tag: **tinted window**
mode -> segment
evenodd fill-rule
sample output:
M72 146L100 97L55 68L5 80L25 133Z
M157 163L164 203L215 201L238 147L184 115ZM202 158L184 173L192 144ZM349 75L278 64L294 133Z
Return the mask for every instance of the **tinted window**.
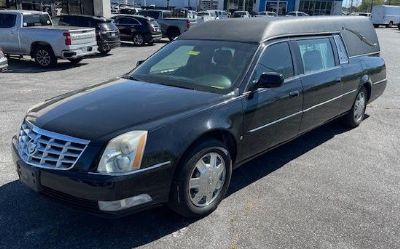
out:
M201 40L179 40L169 44L147 60L131 74L132 78L148 82L171 85L208 91L225 91L235 86L247 68L258 45L236 42L209 41Z
M304 70L305 73L309 73L322 70L326 70L335 66L334 56L331 44L329 38L320 38L322 39L299 40L297 43L299 47L302 59Z
M133 25L137 24L138 26L139 22L138 21L132 18L121 18L116 21L120 24L124 24Z
M287 42L283 42L268 46L260 58L255 70L255 75L253 76L253 80L257 80L262 73L267 72L274 72L281 73L285 79L293 76L294 74L292 58L289 46Z
M343 42L340 36L339 35L335 35L334 38L336 46L338 51L339 59L340 64L344 64L348 63L348 58L346 50Z
M24 15L23 18L24 27L41 26L51 26L52 24L50 18L48 14L33 14L31 15Z
M0 14L0 28L10 28L15 26L16 20L16 15L12 14Z
M155 19L159 19L160 12L154 11L145 11L142 10L137 13L140 15L147 16Z

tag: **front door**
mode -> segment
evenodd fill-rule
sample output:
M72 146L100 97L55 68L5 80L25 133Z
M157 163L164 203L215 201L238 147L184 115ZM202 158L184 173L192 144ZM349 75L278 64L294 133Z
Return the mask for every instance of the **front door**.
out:
M242 152L243 159L264 151L271 147L294 137L298 134L301 119L303 99L302 92L301 81L296 75L296 71L293 64L293 56L288 42L284 41L267 45L258 62L252 77L252 82L256 81L263 72L275 72L280 73L284 76L285 80L284 84L280 87L268 89L259 89L252 91L243 101L244 111L243 124L244 130Z

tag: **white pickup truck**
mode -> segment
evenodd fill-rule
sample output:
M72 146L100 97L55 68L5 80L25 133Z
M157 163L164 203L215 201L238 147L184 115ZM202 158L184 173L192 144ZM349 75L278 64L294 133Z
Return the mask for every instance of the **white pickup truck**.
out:
M67 59L72 63L78 63L82 60L84 56L95 54L97 50L97 46L95 29L89 28L53 26L50 16L45 12L14 10L0 10L0 46L6 55L29 55L34 59L36 63L43 67L49 67L56 64L58 58Z

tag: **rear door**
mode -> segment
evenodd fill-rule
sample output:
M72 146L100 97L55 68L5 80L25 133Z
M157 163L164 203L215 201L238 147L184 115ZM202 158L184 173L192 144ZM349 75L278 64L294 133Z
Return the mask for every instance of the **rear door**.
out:
M244 158L261 152L271 147L296 136L298 133L301 120L301 114L303 101L301 81L296 72L297 70L293 62L293 55L289 43L285 41L268 44L258 62L251 78L251 84L254 84L262 73L269 72L274 72L281 73L285 78L285 82L281 87L268 89L259 89L249 92L247 98L244 99L244 117L243 128L244 126L243 148Z
M304 94L303 115L300 132L303 132L311 129L335 117L340 113L342 88L341 79L342 73L333 49L334 44L332 36L320 37L299 39L294 42L296 49L296 53L301 69L303 73L301 78Z
M140 26L140 24L136 19L129 17L121 17L123 18L118 18L116 22L115 23L119 30L120 34L120 38L123 40L127 40L131 41L132 39L132 35L135 31L136 32L138 26Z

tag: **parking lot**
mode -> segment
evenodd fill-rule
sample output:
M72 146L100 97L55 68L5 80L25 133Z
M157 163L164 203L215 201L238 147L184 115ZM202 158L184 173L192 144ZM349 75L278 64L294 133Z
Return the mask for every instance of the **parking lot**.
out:
M246 164L234 172L227 196L216 211L207 217L199 220L185 219L162 207L117 220L109 220L85 214L47 199L33 192L18 182L10 152L10 139L17 131L26 111L30 106L56 95L104 81L121 75L133 68L138 60L142 60L164 45L166 41L151 46L137 47L126 45L112 51L110 56L95 56L84 60L76 67L66 61L49 70L40 68L27 58L9 60L9 71L0 75L0 248L131 248L141 246L145 248L398 248L400 244L400 86L400 49L398 45L400 34L398 29L377 29L381 45L382 55L387 65L388 86L383 96L368 106L366 119L359 128L351 130L345 129L336 121L315 130Z

